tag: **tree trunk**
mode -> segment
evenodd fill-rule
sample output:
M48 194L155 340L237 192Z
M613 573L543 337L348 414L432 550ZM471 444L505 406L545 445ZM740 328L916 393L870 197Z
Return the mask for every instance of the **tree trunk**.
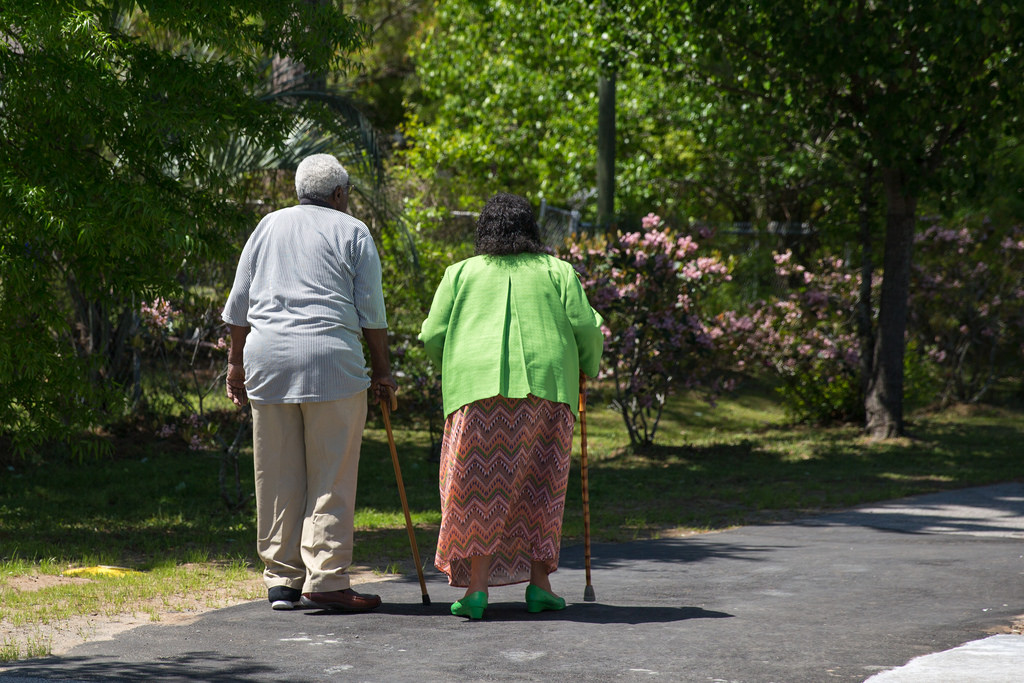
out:
M872 374L869 378L865 400L866 432L874 439L894 438L903 435L903 369L912 247L916 216L916 197L907 191L904 172L893 169L886 169L881 173L887 202L886 232L884 248L882 284L877 338L874 350Z
M271 77L272 88L277 92L302 85L306 89L322 92L326 90L326 75L322 73L308 73L304 64L292 58L288 54L272 56ZM327 6L331 0L304 0L306 4L313 5ZM339 12L343 11L343 3L339 0L335 3Z
M597 166L596 170L597 188L597 223L600 230L606 230L614 217L615 140L616 134L616 74L613 72L599 76L598 93Z

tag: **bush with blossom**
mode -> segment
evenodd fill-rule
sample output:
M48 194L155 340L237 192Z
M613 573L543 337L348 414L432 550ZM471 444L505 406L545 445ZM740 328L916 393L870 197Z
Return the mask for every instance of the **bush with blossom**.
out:
M964 225L954 229L935 223L917 234L910 292L907 343L904 365L904 400L909 406L938 401L942 403L978 401L998 379L1020 372L1024 362L1024 232L1019 228L997 231L987 224L973 230ZM788 411L799 421L858 421L864 418L861 351L855 316L859 302L860 272L834 256L818 259L810 268L794 262L792 252L774 254L776 275L787 286L788 294L752 304L744 314L725 312L716 318L724 345L733 353L738 371L765 372L779 382L779 392ZM877 294L882 276L879 272L872 283L873 311L877 311Z
M861 276L841 259L830 257L819 259L812 270L795 262L791 251L773 254L776 276L790 287L787 295L753 303L744 313L727 312L718 315L716 320L723 342L733 354L737 371L755 373L764 372L779 381L778 390L786 408L794 418L805 421L856 420L864 416L861 386L860 349L855 317Z
M220 317L221 297L212 299L187 290L183 296L170 300L159 298L142 304L138 313L141 324L132 345L141 355L141 371L149 374L148 391L142 401L157 420L159 437L183 441L190 450L206 454L217 453L220 461L219 484L221 497L229 509L238 509L247 505L252 496L242 485L239 453L251 430L249 410L240 411L226 402L224 384L228 348L227 329ZM185 417L172 419L174 413L183 413Z
M146 327L156 333L170 333L174 329L176 317L181 314L168 301L160 296L151 302L143 302L139 311L141 320Z
M988 221L973 230L964 224L952 229L936 222L918 234L915 240L916 262L912 271L910 318L909 324L914 340L938 370L942 386L939 397L942 403L979 401L998 379L1020 371L1024 360L1024 230L1018 227L997 231Z
M728 267L717 254L703 253L690 235L675 234L653 212L642 220L642 230L608 238L596 238L569 245L559 255L575 266L593 307L605 318L605 354L602 364L602 377L614 380L613 406L622 413L632 445L652 444L668 396L679 389L704 390L711 399L722 386L714 371L720 365L714 359L719 326L710 325L702 305L710 289L729 279Z
M168 439L174 437L180 438L186 442L190 450L201 451L210 449L216 437L217 429L217 424L211 421L208 416L197 413L191 413L179 423L169 422L162 425L156 434L161 438Z
M134 346L142 351L142 369L149 374L148 395L143 397L147 407L158 412L169 412L171 408L165 406L168 398L189 416L180 423L165 422L157 434L163 438L175 437L184 440L191 450L214 450L225 446L217 433L217 423L211 419L210 403L222 400L216 394L223 391L224 370L228 348L225 326L208 302L190 301L187 297L173 302L160 298L142 304L138 313L142 323Z

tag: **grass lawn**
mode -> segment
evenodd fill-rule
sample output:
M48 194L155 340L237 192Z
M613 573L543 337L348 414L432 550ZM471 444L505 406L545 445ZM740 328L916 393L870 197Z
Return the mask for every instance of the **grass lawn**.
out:
M641 539L776 520L918 493L1023 479L1019 445L1024 442L1024 412L1004 407L983 406L912 415L908 438L877 444L864 439L857 428L791 426L770 394L752 389L713 408L689 396L672 399L660 426L655 446L640 452L630 449L621 417L593 397L588 412L592 539L596 542ZM0 473L0 661L50 653L53 627L84 617L135 614L151 620L265 596L257 568L253 507L229 512L218 491L219 454L188 450L180 438L162 439L140 432L117 436L113 456L84 462L10 463ZM378 412L371 412L360 468L355 563L361 570L382 574L415 572L385 433ZM431 565L440 519L436 462L430 462L429 435L406 426L400 412L394 416L395 437L423 564ZM581 543L583 532L577 438L576 465L571 473L563 543ZM71 567L126 566L138 572L119 577L62 577ZM243 490L252 490L248 450L242 455ZM82 639L90 636L89 627L79 624Z

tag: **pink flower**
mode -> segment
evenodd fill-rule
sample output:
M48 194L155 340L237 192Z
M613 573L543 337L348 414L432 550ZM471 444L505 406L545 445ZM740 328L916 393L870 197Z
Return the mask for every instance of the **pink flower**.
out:
M159 330L165 330L169 331L173 326L172 316L176 313L171 304L162 298L158 298L151 303L143 302L140 308L140 313L144 322L149 325Z
M678 260L682 260L698 249L698 245L694 242L690 236L685 236L681 238L676 241L675 257Z
M619 239L620 244L626 247L632 247L639 243L642 237L641 233L637 232L627 233L622 235Z

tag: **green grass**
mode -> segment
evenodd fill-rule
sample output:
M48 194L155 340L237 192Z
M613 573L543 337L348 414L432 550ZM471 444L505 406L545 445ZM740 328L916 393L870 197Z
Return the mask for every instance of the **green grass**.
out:
M851 426L828 428L786 425L785 416L766 393L755 391L712 408L693 398L675 399L667 411L654 446L637 453L615 440L622 428L608 411L594 415L590 452L591 525L596 539L619 541L687 531L720 529L743 524L780 520L831 509L928 492L1024 478L1017 453L1024 430L1020 411L996 407L958 408L939 413L919 413L908 421L909 438L877 443L863 437L859 428ZM568 503L564 534L569 541L582 535L582 515Z
M909 422L910 438L880 443L868 442L854 426L825 428L787 425L782 411L766 391L754 388L713 408L690 396L673 399L662 420L655 446L641 451L630 449L621 418L594 396L587 411L592 540L621 541L770 521L913 494L1022 479L1018 445L1024 441L1023 413L998 406L915 414ZM50 646L42 626L89 614L149 613L154 620L162 613L213 607L226 601L263 598L254 547L255 515L251 506L232 513L221 502L218 490L218 455L188 450L180 440L155 438L144 432L128 432L112 438L114 455L97 460L10 464L0 471L0 623L26 635L16 640L0 632L0 660L48 654ZM372 414L363 445L357 498L355 566L379 575L414 572L387 439L377 414ZM432 563L440 517L437 485L438 463L430 461L429 434L409 426L400 412L395 417L395 437L422 562ZM127 577L57 582L37 590L24 590L25 577L57 577L70 566L123 565L140 571ZM565 544L582 542L578 430L563 531ZM242 454L243 490L252 490L251 451ZM180 599L191 592L201 604Z

